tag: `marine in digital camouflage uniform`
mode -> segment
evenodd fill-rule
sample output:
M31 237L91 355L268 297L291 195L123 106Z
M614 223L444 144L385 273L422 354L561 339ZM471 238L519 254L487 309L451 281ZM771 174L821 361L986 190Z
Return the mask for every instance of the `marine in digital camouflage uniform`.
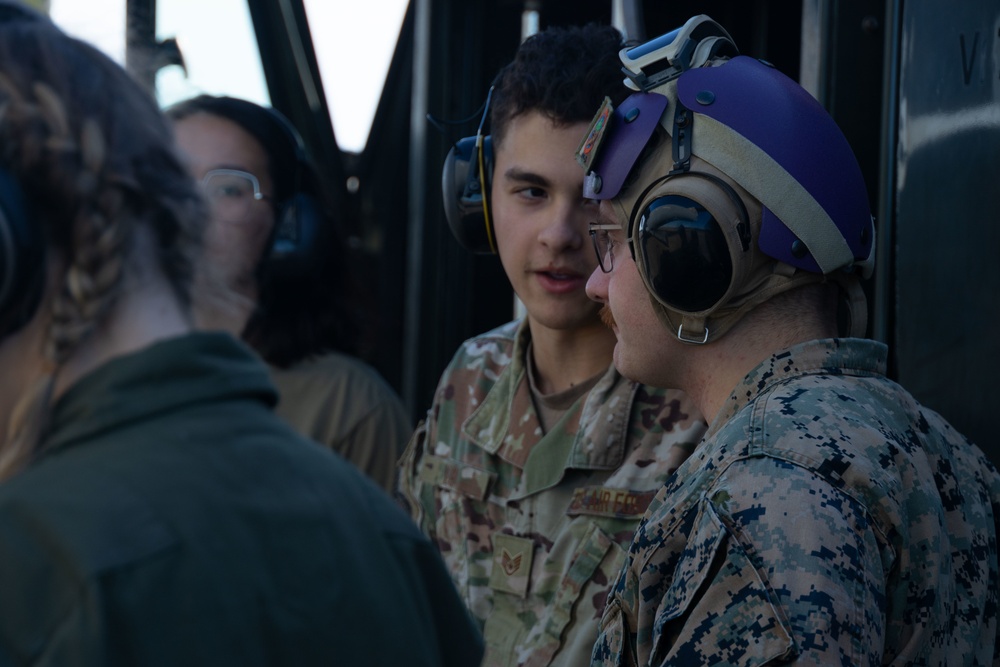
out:
M857 339L826 339L780 351L750 373L734 391L704 440L655 498L633 544L602 623L602 636L594 654L594 665L688 665L765 664L768 660L830 665L925 664L996 664L998 589L996 524L1000 511L1000 477L982 452L885 376L887 349L882 343Z
M483 627L488 650L484 665L581 665L589 659L610 585L619 571L633 532L654 494L699 440L705 426L684 393L652 389L625 379L611 366L592 389L569 408L560 423L543 436L531 396L524 362L529 333L524 323L513 322L465 342L443 375L433 406L405 456L402 477L404 492L422 529L436 541L464 600Z
M1000 514L1000 475L978 448L886 376L887 346L864 338L866 307L859 279L871 275L875 234L863 178L846 139L823 108L793 81L761 62L738 54L723 28L699 15L672 36L622 53L634 94L616 107L587 140L585 194L601 199L601 217L592 228L600 267L588 281L588 294L602 303L616 330L615 364L624 375L649 384L687 389L702 413L713 417L708 433L651 502L609 598L592 665L762 665L998 664L998 518Z

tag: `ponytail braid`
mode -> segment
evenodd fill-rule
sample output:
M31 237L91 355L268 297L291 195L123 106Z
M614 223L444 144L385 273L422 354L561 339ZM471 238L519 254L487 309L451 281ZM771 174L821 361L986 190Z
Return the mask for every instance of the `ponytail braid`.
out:
M153 270L166 278L182 308L189 308L192 268L200 247L207 210L197 188L176 153L170 129L153 99L119 66L89 44L63 34L46 16L18 8L17 12L0 13L0 166L10 172L21 187L33 223L42 230L50 263L46 295L30 326L37 327L43 366L11 414L0 452L0 480L14 474L31 460L45 432L56 377L74 355L112 316L127 281Z
M71 241L64 255L68 264L63 283L52 300L44 351L46 366L37 382L25 393L11 415L6 446L0 456L0 478L7 477L27 463L44 429L56 373L65 361L92 333L112 307L122 282L124 259L123 246L129 235L121 222L130 219L123 211L124 194L114 186L102 188L104 159L106 148L98 125L91 118L83 123L79 139L72 136L65 106L53 89L40 81L32 86L34 100L25 100L2 76L0 89L9 96L3 108L1 137L19 136L19 143L4 141L9 145L20 145L19 155L14 156L16 170L62 190L51 193L52 199L75 203L76 216L71 225Z

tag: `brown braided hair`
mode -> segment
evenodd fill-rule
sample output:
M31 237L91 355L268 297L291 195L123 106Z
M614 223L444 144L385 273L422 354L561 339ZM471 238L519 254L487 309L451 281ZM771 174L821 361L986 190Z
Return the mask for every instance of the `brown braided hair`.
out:
M50 257L57 256L66 272L43 305L49 320L45 342L46 368L12 413L0 456L0 479L10 476L29 462L44 431L56 372L98 328L115 306L131 272L142 272L144 264L154 266L164 275L183 308L189 308L192 271L207 213L196 187L174 150L171 133L154 100L122 69L92 46L66 35L47 18L8 0L0 0L0 166L14 176L23 192L33 224L40 225ZM155 257L138 257L137 231L152 237Z

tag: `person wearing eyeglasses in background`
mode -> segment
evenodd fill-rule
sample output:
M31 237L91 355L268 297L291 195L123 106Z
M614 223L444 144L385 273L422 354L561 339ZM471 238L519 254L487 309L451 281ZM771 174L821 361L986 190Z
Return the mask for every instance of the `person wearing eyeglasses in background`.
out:
M600 201L600 215L592 229L599 266L588 281L588 293L601 305L616 336L614 364L626 376L649 384L684 388L711 422L707 435L651 502L608 600L591 663L596 667L690 665L998 665L1000 475L982 451L886 376L887 346L865 338L867 308L861 281L873 272L875 233L865 182L851 147L829 114L802 87L765 62L739 54L724 29L706 16L695 16L681 28L621 54L632 94L593 130L590 154L578 156L587 170L585 192Z
M281 113L243 99L202 95L181 102L167 109L181 151L206 194L212 214L206 233L206 252L199 269L201 280L195 303L199 327L223 329L243 338L269 363L280 398L276 411L300 432L348 459L390 492L395 478L396 463L414 426L397 394L375 370L357 358L358 314L346 240L322 198L322 188L295 129Z

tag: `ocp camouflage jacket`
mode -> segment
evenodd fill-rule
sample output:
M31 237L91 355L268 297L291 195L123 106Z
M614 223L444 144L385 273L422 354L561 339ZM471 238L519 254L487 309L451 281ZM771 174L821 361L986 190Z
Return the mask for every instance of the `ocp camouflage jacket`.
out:
M402 461L401 492L422 529L435 540L468 607L483 626L488 648L484 665L579 665L588 663L608 591L621 566L632 535L650 500L681 461L688 457L706 426L686 394L652 389L624 379L611 367L586 396L581 397L549 432L543 435L530 392L524 359L530 336L526 325L513 322L464 343L441 378L432 408L412 439Z

